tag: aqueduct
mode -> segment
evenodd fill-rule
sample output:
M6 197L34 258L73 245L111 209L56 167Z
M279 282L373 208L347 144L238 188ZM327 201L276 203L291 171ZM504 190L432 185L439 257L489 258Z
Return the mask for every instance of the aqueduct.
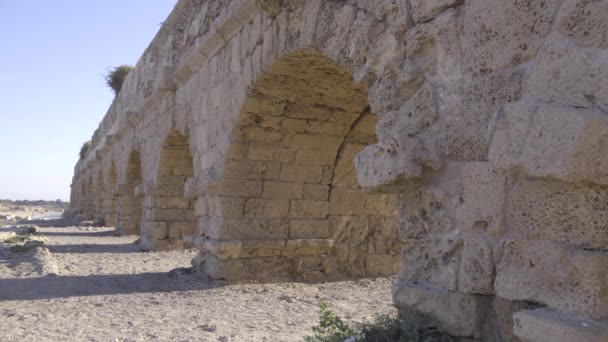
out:
M608 2L600 0L386 0L376 1L354 0L180 0L130 75L94 135L89 153L77 163L72 185L72 208L90 218L115 226L123 234L141 234L141 243L150 250L196 247L200 252L192 265L208 278L233 281L264 280L326 281L335 279L400 274L393 293L397 308L430 314L452 335L494 341L513 340L554 341L566 336L592 341L608 337L608 253L608 162L604 154L608 145Z

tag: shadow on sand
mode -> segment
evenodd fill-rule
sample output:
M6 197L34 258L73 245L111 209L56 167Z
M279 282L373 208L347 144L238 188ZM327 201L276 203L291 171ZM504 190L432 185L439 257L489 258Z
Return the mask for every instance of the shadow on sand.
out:
M182 268L166 273L150 273L115 275L62 276L51 275L35 278L22 278L0 279L0 301L15 300L31 300L103 295L131 294L138 293L152 293L199 290L219 287L223 284L209 282L196 276L191 269Z
M55 245L51 244L44 246L52 253L72 253L76 254L83 253L130 253L147 252L142 247L136 244L130 243L128 244L77 244Z

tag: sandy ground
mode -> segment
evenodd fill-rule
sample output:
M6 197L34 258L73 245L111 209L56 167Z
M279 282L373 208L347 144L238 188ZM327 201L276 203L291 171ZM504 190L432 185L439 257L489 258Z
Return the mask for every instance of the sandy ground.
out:
M112 228L37 228L38 232L29 238L45 240L45 247L15 248L15 244L0 243L0 341L302 341L318 320L318 303L327 299L338 314L350 321L366 321L381 313L394 313L391 303L390 288L393 279L384 278L311 285L297 283L229 285L205 283L185 270L169 272L174 269L188 267L196 251L143 252L135 242L136 236L124 237L113 236ZM0 227L0 235L8 229Z

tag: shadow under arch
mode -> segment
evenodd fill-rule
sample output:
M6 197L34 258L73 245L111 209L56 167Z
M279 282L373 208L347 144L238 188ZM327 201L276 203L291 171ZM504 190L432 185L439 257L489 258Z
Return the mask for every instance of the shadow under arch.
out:
M198 201L207 212L197 212L200 234L196 241L201 252L193 263L213 279L239 280L250 279L267 281L284 280L324 281L342 278L375 276L395 274L401 267L400 256L401 242L398 238L395 220L396 201L394 195L374 195L363 192L357 182L353 159L365 146L376 143L375 127L378 119L369 109L367 85L353 82L352 72L317 51L298 51L285 56L269 68L255 83L248 93L230 136L231 143L225 157L221 178L208 186L207 193Z

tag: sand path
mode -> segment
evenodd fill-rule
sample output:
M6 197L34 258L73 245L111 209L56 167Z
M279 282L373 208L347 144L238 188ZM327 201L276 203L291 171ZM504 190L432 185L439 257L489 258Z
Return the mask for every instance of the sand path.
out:
M196 255L196 251L143 252L135 242L136 236L122 237L112 236L112 228L39 228L39 234L48 238L46 248L38 248L26 253L10 252L7 245L0 245L0 341L301 341L318 319L318 303L326 298L338 314L351 321L364 321L380 313L392 312L390 286L393 280L385 278L311 285L299 283L228 285L206 283L185 272L168 272L176 268L189 267L191 258Z

